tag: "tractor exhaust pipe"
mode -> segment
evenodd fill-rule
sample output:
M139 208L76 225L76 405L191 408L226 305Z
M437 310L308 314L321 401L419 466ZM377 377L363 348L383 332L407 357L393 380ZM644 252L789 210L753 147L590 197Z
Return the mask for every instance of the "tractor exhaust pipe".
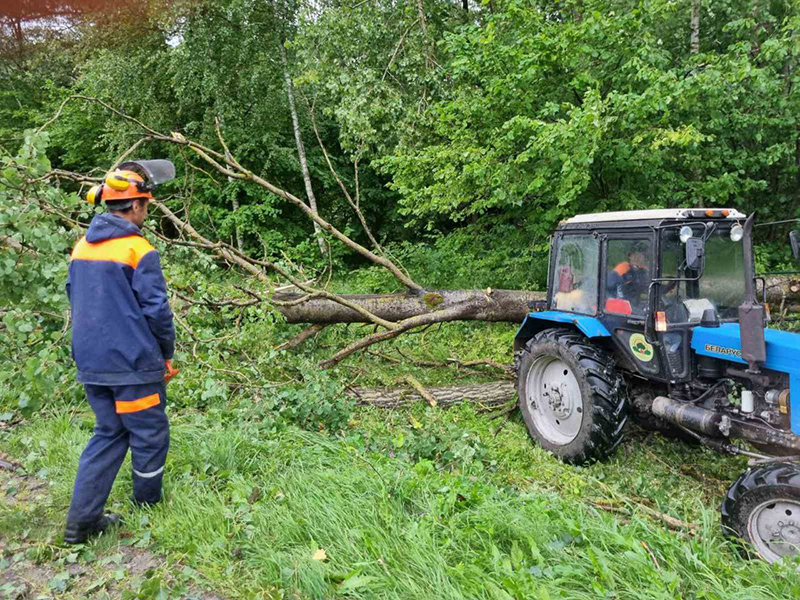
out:
M651 410L654 415L670 423L712 436L719 437L722 433L719 427L724 417L719 413L687 403L679 402L663 396L659 396L654 399Z
M755 274L753 256L753 246L752 231L754 223L755 214L751 214L745 221L743 236L743 258L745 274L745 294L743 302L738 308L742 357L749 365L748 372L753 373L759 373L758 363L766 361L766 351L764 327L766 314L765 307L759 304L755 292Z
M686 402L677 401L665 396L658 396L653 400L650 410L657 417L669 423L715 438L738 438L753 442L778 446L793 450L800 450L800 437L789 432L783 432L762 424L743 420L734 416L733 417Z

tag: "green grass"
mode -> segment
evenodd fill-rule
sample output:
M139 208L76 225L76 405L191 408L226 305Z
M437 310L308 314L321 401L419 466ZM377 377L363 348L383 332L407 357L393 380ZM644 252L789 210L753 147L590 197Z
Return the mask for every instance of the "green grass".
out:
M230 413L220 406L205 413L172 413L173 440L166 477L166 502L151 510L134 510L126 503L130 492L129 466L124 466L111 500L124 514L134 539L199 571L207 584L232 598L271 597L327 598L340 594L363 598L792 598L800 594L800 575L788 568L745 560L720 536L716 507L725 484L742 468L741 460L721 460L706 451L655 437L631 440L609 463L581 469L564 466L530 444L519 420L508 422L495 437L496 423L466 407L445 411L423 407L408 411L358 410L350 427L337 438L292 428L266 434L256 411L249 417L240 408ZM24 524L36 523L30 536L45 545L57 542L80 450L89 435L91 420L84 414L57 412L4 435L3 450L23 459L27 470L42 473L53 482L49 505L0 506L0 533L11 540ZM403 453L409 439L451 429L470 435L475 452L459 455L445 468L435 461ZM636 508L645 504L702 526L696 537L670 531ZM624 519L593 507L591 501L612 498L633 511ZM113 538L95 543L101 553L114 551ZM326 550L328 561L312 558L318 547ZM410 425L410 412L421 427Z

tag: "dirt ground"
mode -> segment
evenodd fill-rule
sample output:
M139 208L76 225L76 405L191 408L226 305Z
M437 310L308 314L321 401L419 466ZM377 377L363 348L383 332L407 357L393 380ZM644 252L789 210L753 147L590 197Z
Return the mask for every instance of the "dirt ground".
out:
M203 590L197 573L177 562L137 546L137 542L124 532L80 546L67 546L61 540L61 526L51 506L49 483L35 476L26 474L11 458L0 453L0 600L29 600L51 598L93 598L100 599L151 598L161 600L184 598L195 600L226 600L223 596Z

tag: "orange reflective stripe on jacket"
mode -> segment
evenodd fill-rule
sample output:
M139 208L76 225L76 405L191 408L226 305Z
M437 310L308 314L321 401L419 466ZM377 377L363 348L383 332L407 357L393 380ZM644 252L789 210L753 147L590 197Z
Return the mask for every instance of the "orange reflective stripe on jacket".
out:
M79 240L72 253L71 260L98 261L107 261L125 264L135 269L142 257L155 249L144 237L134 235L126 237L109 239L103 242L93 243L86 241L85 237Z
M158 393L153 394L133 401L118 401L115 403L116 407L116 413L121 414L139 412L158 405L160 402L160 397Z

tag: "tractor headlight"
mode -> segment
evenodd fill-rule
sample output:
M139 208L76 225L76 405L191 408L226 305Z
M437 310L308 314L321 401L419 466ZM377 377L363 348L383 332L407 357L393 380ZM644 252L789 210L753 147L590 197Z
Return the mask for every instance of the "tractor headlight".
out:
M744 231L742 225L737 224L732 227L730 233L730 237L731 241L736 242L740 241L743 237Z
M679 232L679 237L681 242L685 244L689 239L693 237L693 231L691 227L687 226L683 226Z

